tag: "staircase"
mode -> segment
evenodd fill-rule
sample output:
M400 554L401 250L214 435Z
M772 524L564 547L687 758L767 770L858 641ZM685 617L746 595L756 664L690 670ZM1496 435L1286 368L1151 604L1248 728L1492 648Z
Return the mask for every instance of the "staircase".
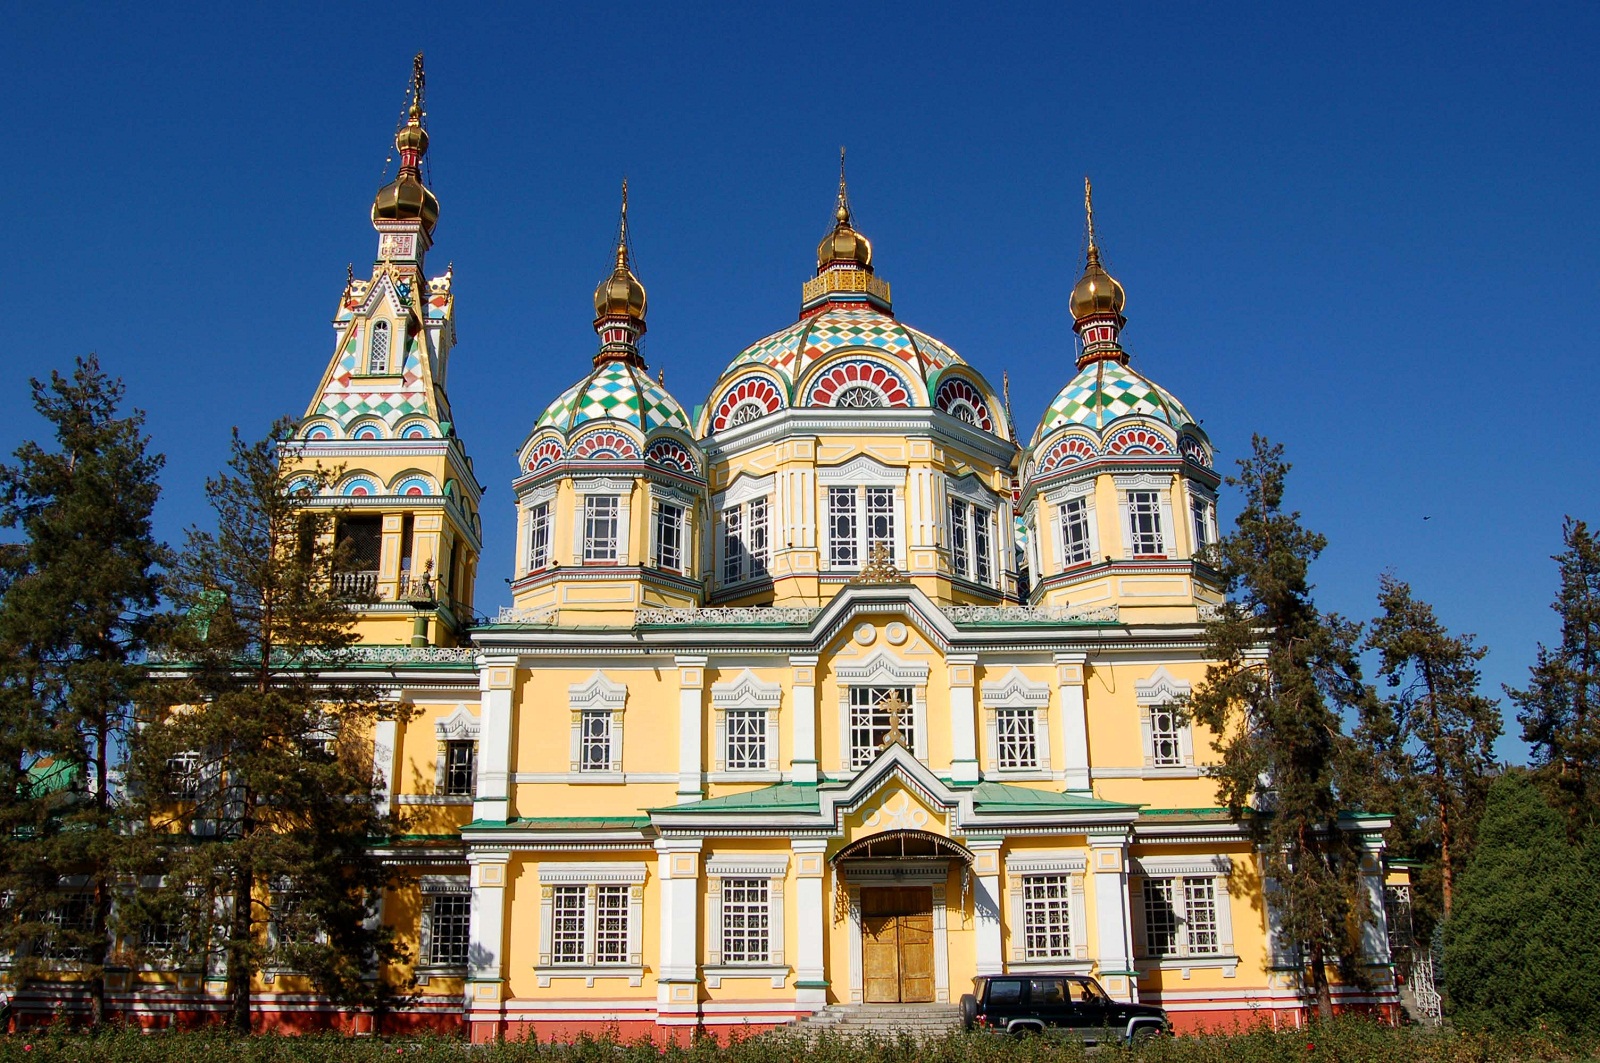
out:
M790 1025L787 1030L810 1036L826 1031L833 1035L892 1039L904 1034L919 1040L936 1038L961 1029L962 1023L959 1008L949 1004L850 1004L846 1005L831 1005Z

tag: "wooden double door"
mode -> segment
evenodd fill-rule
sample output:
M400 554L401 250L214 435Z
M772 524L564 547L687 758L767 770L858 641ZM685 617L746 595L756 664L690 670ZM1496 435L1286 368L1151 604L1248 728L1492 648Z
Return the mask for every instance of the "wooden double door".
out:
M863 887L861 893L863 985L864 1001L870 1003L906 1003L935 1001L935 988L932 895L931 887Z

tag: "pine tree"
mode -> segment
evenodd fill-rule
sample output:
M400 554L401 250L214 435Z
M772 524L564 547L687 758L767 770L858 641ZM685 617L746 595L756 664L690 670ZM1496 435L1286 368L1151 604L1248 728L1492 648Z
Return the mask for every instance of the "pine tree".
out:
M1574 842L1559 812L1523 769L1510 769L1490 787L1474 853L1461 874L1451 918L1444 925L1444 981L1453 1020L1464 1026L1522 1032L1544 1023L1571 1032L1592 1031L1600 1020L1600 893L1594 886L1600 871L1600 840L1591 829Z
M129 727L168 552L154 539L152 521L164 457L150 452L141 411L120 415L124 386L106 375L93 355L78 359L73 374L31 381L34 408L53 426L53 447L28 441L15 451L15 464L0 467L0 525L24 534L0 556L0 727L4 734L4 768L0 775L0 829L11 843L0 848L0 883L14 916L0 926L0 945L20 951L25 975L43 952L77 959L88 987L93 1021L102 1020L119 849L124 844L113 776ZM67 877L85 877L87 891L62 892Z
M1564 551L1553 558L1558 562L1560 585L1553 607L1561 618L1560 642L1552 649L1540 644L1527 688L1505 690L1517 707L1524 738L1533 748L1533 762L1544 770L1540 773L1554 787L1576 830L1600 824L1600 543L1584 522L1568 518L1563 529Z
M1407 583L1387 573L1380 578L1379 614L1373 621L1365 645L1379 654L1379 672L1396 694L1373 702L1356 735L1367 749L1374 769L1367 777L1376 792L1367 802L1397 814L1398 829L1393 851L1437 868L1438 911L1447 918L1452 908L1454 875L1467 858L1494 760L1494 744L1502 731L1498 702L1479 693L1481 661L1487 652L1469 635L1451 636L1428 603L1416 599ZM1433 903L1415 904L1413 914L1419 916L1424 936L1435 919ZM1420 884L1434 887L1433 873Z
M369 847L388 827L376 811L370 725L393 708L384 704L379 686L350 668L356 639L349 603L335 594L330 577L344 560L332 541L337 512L308 503L332 485L337 471L292 468L292 421L279 421L265 441L247 445L235 433L229 469L206 485L217 519L216 532L192 530L174 570L171 596L185 619L171 634L170 659L129 767L153 844L143 874L164 876L168 887L139 898L153 916L174 922L186 958L226 976L230 1024L242 1031L251 1029L251 977L270 966L306 973L320 991L345 1005L381 1009L391 1005L393 988L377 978L378 965L401 956L392 934L374 926L375 908L388 874Z
M1324 547L1326 539L1302 526L1299 514L1282 509L1287 465L1281 448L1257 436L1251 458L1240 460L1240 474L1227 480L1245 496L1235 530L1216 545L1214 557L1231 597L1217 620L1206 625L1212 664L1187 706L1191 717L1213 730L1221 762L1211 770L1219 785L1219 797L1235 816L1247 816L1265 856L1264 876L1276 883L1270 899L1278 915L1280 939L1299 950L1310 973L1320 1017L1333 1016L1329 966L1336 966L1349 978L1359 978L1362 930L1369 916L1360 882L1360 852L1340 825L1341 799L1339 779L1348 741L1341 731L1340 712L1363 706L1373 693L1362 681L1356 653L1360 626L1318 612L1312 600L1308 568Z

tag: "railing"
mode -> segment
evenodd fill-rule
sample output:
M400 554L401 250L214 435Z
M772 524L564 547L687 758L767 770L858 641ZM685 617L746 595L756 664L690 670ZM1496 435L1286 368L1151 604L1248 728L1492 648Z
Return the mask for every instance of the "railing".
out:
M1043 608L1027 606L945 606L941 611L952 621L958 623L1116 623L1121 616L1117 605L1109 605L1088 609L1074 609L1070 607Z
M352 599L370 599L376 597L376 592L379 573L376 569L353 572L335 572L331 578L331 588L337 597Z
M662 608L640 608L635 611L635 625L769 624L805 624L813 620L822 610L814 607L754 607Z
M406 574L400 578L397 599L417 605L430 605L436 602L436 593L435 580L426 574L414 577Z

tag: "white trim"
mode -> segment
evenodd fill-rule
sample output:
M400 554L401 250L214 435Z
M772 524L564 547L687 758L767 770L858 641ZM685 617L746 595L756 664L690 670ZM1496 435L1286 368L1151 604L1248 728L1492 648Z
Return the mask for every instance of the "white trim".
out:
M480 722L478 716L468 710L464 704L458 704L456 710L448 716L436 720L434 726L436 739L441 742L448 741L479 740Z
M644 862L596 862L590 863L560 862L556 863L540 863L536 877L540 885L584 885L591 884L600 885L641 884L645 881L647 870Z
M755 499L769 499L772 493L774 480L773 474L759 477L742 474L737 476L723 492L712 496L712 509L717 512L734 505L743 505Z
M905 469L891 467L865 454L861 454L840 465L817 467L817 481L823 486L878 486L901 487L906 483L907 473Z
M622 782L623 721L627 690L626 685L612 681L597 669L587 681L569 686L570 737L569 781L579 782L594 781L598 778L615 776L615 781ZM582 723L585 712L609 712L609 768L608 772L582 771Z
M1227 876L1232 874L1232 861L1227 855L1209 856L1144 856L1132 858L1132 873L1146 877L1201 876Z

